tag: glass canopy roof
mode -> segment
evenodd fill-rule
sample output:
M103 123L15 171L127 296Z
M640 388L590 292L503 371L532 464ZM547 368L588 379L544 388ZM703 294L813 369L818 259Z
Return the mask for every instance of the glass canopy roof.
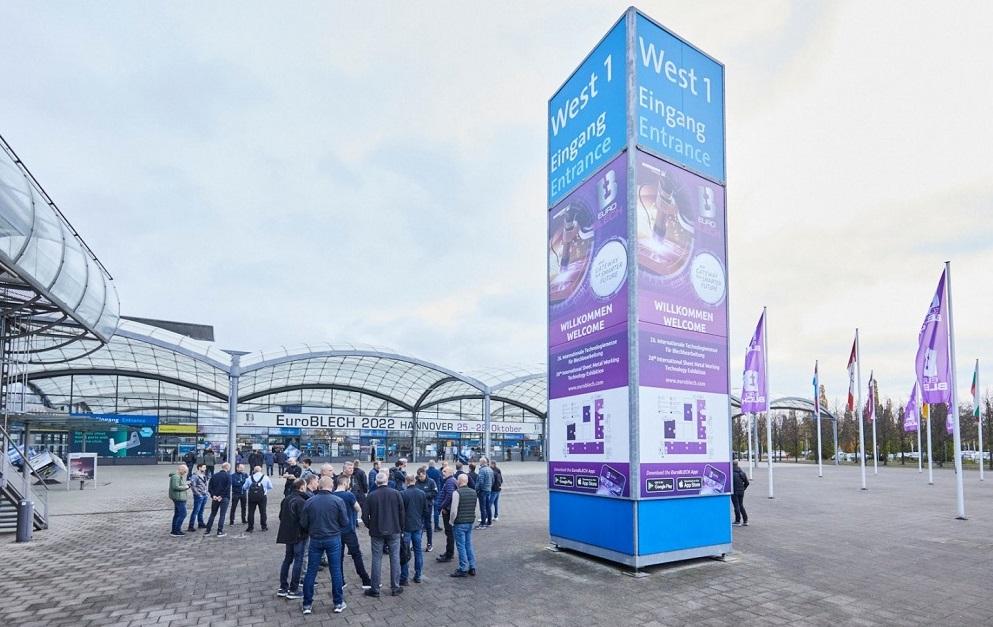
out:
M11 328L3 330L6 336L32 334L36 342L24 343L14 351L28 359L50 360L44 353L47 348L89 338L106 342L113 334L119 322L119 302L116 288L110 275L6 142L0 136L0 299Z
M364 345L322 343L250 353L240 357L238 397L242 403L283 396L294 391L332 390L365 394L412 412L456 400L479 399L488 393L494 401L507 402L542 417L546 411L544 367L493 368L474 374L462 373L388 349ZM228 397L230 358L213 343L200 341L130 320L121 320L116 334L107 344L97 348L76 345L52 350L63 363L32 364L27 370L30 387L39 395L80 400L90 398L115 398L114 406L119 408L123 397L133 404L139 398L179 406L190 398L224 400ZM169 388L164 396L162 383ZM117 375L117 383L107 379Z

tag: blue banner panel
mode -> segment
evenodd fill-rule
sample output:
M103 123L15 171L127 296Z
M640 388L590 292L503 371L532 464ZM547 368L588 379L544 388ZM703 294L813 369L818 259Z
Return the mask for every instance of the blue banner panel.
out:
M635 65L634 114L634 133L638 144L661 156L720 183L725 183L724 142L724 69L722 65L670 33L642 15L637 14L634 48Z
M634 537L633 502L629 500L607 499L589 495L554 491L550 491L549 526L550 536L560 537L630 555L634 555Z
M623 17L605 37L568 80L550 100L548 107L548 207L553 206L626 146L626 88L625 21Z
M730 497L726 495L705 497L638 501L638 539L639 555L646 555L731 543Z

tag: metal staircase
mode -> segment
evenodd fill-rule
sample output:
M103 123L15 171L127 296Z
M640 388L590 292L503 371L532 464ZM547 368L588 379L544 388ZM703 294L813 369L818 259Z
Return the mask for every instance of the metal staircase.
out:
M49 486L42 481L32 485L34 469L23 450L19 448L6 430L0 426L0 533L16 532L17 510L26 493L27 500L33 503L33 530L48 529L48 502ZM10 460L8 453L11 449L18 454L30 473L26 482L23 474Z

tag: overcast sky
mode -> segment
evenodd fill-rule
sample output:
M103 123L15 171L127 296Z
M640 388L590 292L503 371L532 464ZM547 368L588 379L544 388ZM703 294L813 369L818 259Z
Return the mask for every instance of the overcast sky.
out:
M367 341L464 369L545 360L546 101L627 6L599 1L548 3L230 3L5 3L0 6L0 129L116 278L124 314L213 324L222 347L251 349L319 341ZM643 2L638 7L725 63L727 80L727 150L732 384L739 389L743 352L763 304L769 306L772 395L808 395L814 358L833 402L847 393L845 368L855 326L861 328L864 370L876 369L883 394L903 399L911 389L917 333L945 259L952 260L960 390L965 401L975 357L985 358L983 388L993 381L990 274L993 263L993 159L992 14L990 3L880 2Z

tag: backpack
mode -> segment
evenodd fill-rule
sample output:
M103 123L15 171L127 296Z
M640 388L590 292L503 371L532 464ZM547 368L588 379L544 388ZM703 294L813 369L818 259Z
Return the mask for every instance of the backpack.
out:
M251 479L251 485L248 491L248 500L254 502L261 501L265 496L265 491L262 485L262 478L256 481L253 476Z

